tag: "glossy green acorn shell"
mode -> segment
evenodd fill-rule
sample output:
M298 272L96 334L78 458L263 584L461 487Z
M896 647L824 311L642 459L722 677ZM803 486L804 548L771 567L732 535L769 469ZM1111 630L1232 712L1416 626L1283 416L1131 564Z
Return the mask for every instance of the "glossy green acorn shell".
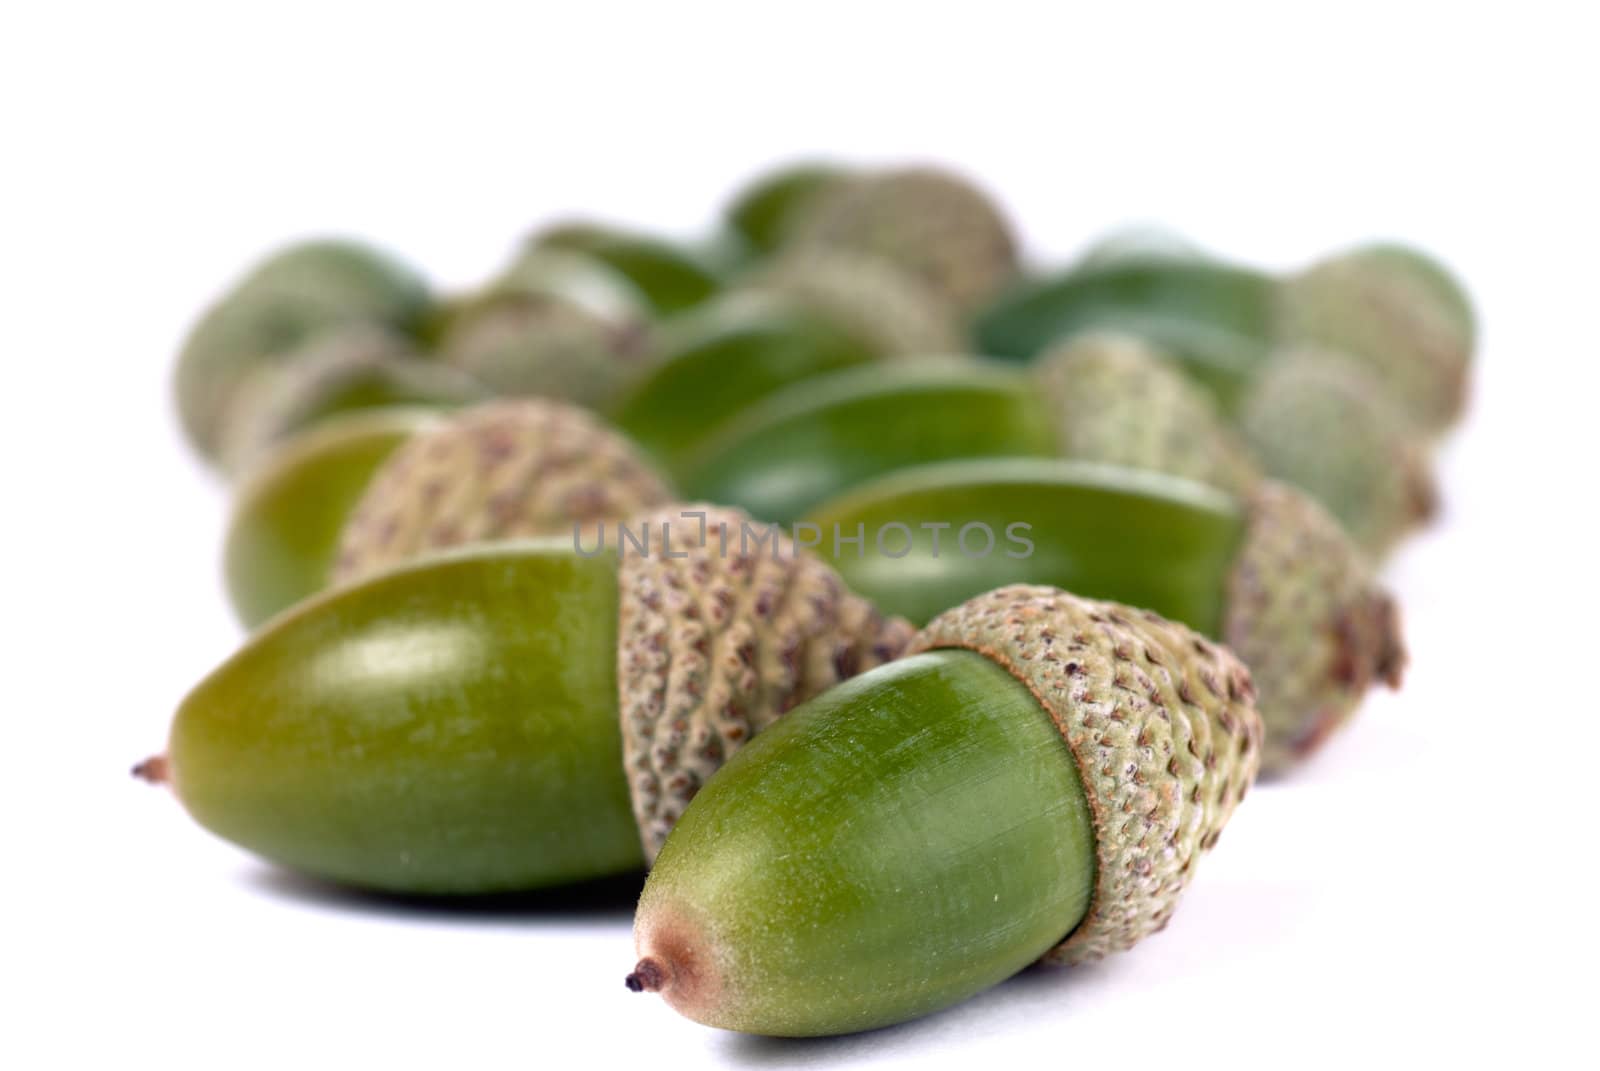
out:
M684 1014L732 1030L790 1036L846 1033L910 1019L979 992L1037 960L1084 918L1093 888L1096 840L1092 816L1070 750L1029 690L1002 667L971 651L943 650L908 657L849 680L793 710L732 758L691 804L667 840L640 902L640 915L681 960L715 948L720 986Z
M852 336L792 303L753 294L739 294L709 304L664 328L647 370L633 384L611 415L614 423L659 460L671 472L679 472L685 459L748 406L793 382L871 361L876 355Z
M326 593L275 619L190 693L177 712L169 747L168 774L183 805L209 830L257 854L307 874L374 889L411 893L456 894L525 889L624 872L642 865L642 851L623 771L616 684L618 590L615 557L580 557L566 540L485 548L430 560Z
M1225 407L1232 407L1266 357L1277 330L1277 283L1268 274L1198 259L1144 257L1092 265L1025 282L1005 293L977 316L973 330L979 351L996 357L1029 360L1053 343L1089 329L1116 328L1139 336L1182 360L1190 374L1213 391Z
M1102 598L1145 608L1213 636L1221 635L1228 575L1243 537L1244 519L1238 500L1203 485L1175 477L1085 462L1019 458L948 462L905 469L865 485L809 511L803 520L819 531L816 551L855 590L885 609L919 624L975 595L1011 583L1047 584L1090 598ZM863 542L833 545L836 531Z
M848 175L846 168L826 163L801 163L787 166L759 175L735 194L724 211L724 217L729 228L752 250L761 255L772 254L788 240L797 222L822 193Z
M960 359L929 360L906 364L873 365L795 384L748 409L680 467L679 484L689 496L739 506L768 521L792 522L817 503L876 476L921 463L956 458L1007 456L1052 456L1056 450L1055 432L1036 385L1024 371L993 363Z
M345 521L379 466L409 435L436 424L440 418L433 410L397 408L370 410L339 416L289 440L265 456L242 482L236 494L224 548L224 578L230 601L242 624L252 629L278 612L322 590L327 585Z

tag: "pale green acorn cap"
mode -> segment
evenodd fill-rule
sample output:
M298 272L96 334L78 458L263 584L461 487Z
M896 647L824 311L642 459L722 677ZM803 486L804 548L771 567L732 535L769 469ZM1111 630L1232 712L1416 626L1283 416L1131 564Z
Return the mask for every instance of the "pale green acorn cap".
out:
M582 531L593 535L595 526L671 500L667 483L626 438L581 408L543 399L497 400L464 410L439 426L415 435L397 449L378 470L346 523L332 578L339 583L358 578L426 553L467 544Z
M1032 692L1062 735L1075 762L1095 822L1097 862L1094 891L1085 919L1043 959L1059 963L1089 962L1127 948L1164 927L1192 876L1201 853L1210 849L1256 775L1264 736L1249 672L1231 652L1152 612L1081 598L1048 586L1014 585L983 594L935 618L913 639L907 654L947 647L976 651L1005 668Z
M798 246L822 246L848 249L886 259L919 279L958 312L965 313L989 298L1017 274L1019 257L1011 226L995 201L965 178L943 169L924 166L895 169L841 178L821 193L796 224L793 242Z
M1269 475L1301 488L1330 510L1354 540L1370 554L1381 555L1435 513L1438 495L1427 453L1409 420L1363 365L1338 351L1301 348L1275 356L1241 404L1239 422L1247 439Z
M1096 330L1072 338L1041 355L1034 367L1054 421L1062 457L1115 464L1195 479L1231 493L1245 493L1259 480L1261 473L1240 435L1226 422L1213 399L1153 346L1137 337L1110 330Z
M626 525L633 540L618 538L620 602L617 670L625 768L647 860L653 860L674 823L706 779L753 736L796 705L857 674L899 657L915 630L903 619L883 617L868 601L852 593L834 571L775 527L756 522L741 511L702 504L671 506L633 517Z
M794 251L781 257L751 280L752 288L783 296L812 311L886 358L911 357L963 353L969 348L949 307L920 280L884 259L842 249L813 248Z
M1367 689L1377 682L1399 687L1406 659L1396 603L1376 582L1367 561L1328 512L1301 492L1267 479L1247 499L1246 535L1229 577L1222 636L1251 669L1266 730L1262 771L1279 772L1310 754L1355 711Z

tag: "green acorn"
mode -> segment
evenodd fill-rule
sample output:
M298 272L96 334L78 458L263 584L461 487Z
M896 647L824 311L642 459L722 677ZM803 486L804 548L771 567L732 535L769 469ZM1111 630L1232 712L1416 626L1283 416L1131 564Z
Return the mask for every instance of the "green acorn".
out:
M448 421L414 436L385 460L348 516L331 577L345 583L420 555L462 545L586 531L671 500L668 485L627 439L580 408L540 398L493 401L458 413Z
M347 323L373 323L406 332L419 326L430 305L426 285L415 273L386 254L362 244L341 240L318 240L287 247L262 262L207 309L191 329L176 363L175 386L180 419L191 444L205 457L215 459L222 446L233 406L257 370L280 363L318 334Z
M562 250L547 249L524 255L485 292L463 304L444 327L439 345L442 359L473 376L498 394L549 397L592 407L608 406L640 367L649 348L645 298L624 276L593 258Z
M745 408L788 384L876 359L879 355L870 344L794 300L765 293L739 291L727 293L660 328L647 366L629 385L609 414L617 425L672 473Z
M919 622L967 598L1009 583L1042 583L1150 609L1228 644L1252 669L1267 730L1262 768L1278 773L1308 755L1353 713L1368 689L1379 683L1398 687L1405 659L1396 606L1375 580L1366 558L1324 509L1293 489L1265 479L1244 496L1230 496L1191 481L1144 471L1078 462L1004 459L930 465L893 474L812 510L794 531L851 585L885 611Z
M683 814L646 884L634 923L638 962L626 982L632 990L658 992L679 1012L701 1023L744 1032L795 1036L847 1033L912 1019L965 999L1037 961L1070 964L1100 959L1161 930L1255 775L1262 737L1248 673L1227 651L1155 615L1042 587L1014 586L984 595L940 616L912 642L912 655L856 678L808 702L734 757Z
M965 353L969 349L958 321L944 301L919 279L884 259L847 251L823 248L798 251L780 258L755 276L748 285L793 300L860 339L872 352L891 357L917 357Z
M423 558L318 596L275 618L191 692L176 712L168 752L135 768L139 776L167 784L202 826L260 856L319 878L390 892L458 895L529 889L634 870L653 856L665 832L710 771L783 712L844 678L897 656L911 636L909 625L881 617L816 559L740 513L693 505L668 508L631 519L604 547L566 536L540 541L490 544ZM745 544L745 530L758 530L765 542Z
M1122 227L1102 235L1081 252L1076 262L1076 268L1098 268L1118 264L1173 260L1204 262L1214 259L1195 243L1183 235L1164 226L1145 224L1137 224Z
M1456 420L1465 406L1476 329L1470 303L1462 288L1441 265L1415 250L1392 245L1363 246L1320 261L1286 281L1282 294L1283 332L1289 342L1333 349L1359 359L1421 429L1438 433Z
M262 367L251 375L223 433L221 452L225 468L238 472L279 442L330 417L350 411L389 406L459 406L486 398L486 388L463 372L422 356L410 340L372 324L351 324L325 330L285 356L281 363Z
M550 227L536 234L527 244L530 251L558 249L584 254L604 263L631 282L657 315L665 316L691 308L704 302L721 288L721 279L700 257L664 240L614 227L580 221L571 221Z
M1399 540L1433 516L1438 501L1428 456L1409 420L1362 364L1326 351L1303 350L1278 357L1262 374L1243 404L1238 420L1252 448L1270 475L1301 488L1329 509L1355 541L1373 555L1382 557Z
M913 167L862 174L831 185L797 221L792 240L796 246L844 249L884 258L920 280L959 312L966 313L991 297L1018 274L1018 249L1008 220L990 196L959 175L933 167Z
M225 542L223 575L230 602L241 623L252 629L284 609L322 590L327 584L346 519L382 462L413 434L437 425L444 417L434 410L411 408L382 408L341 414L291 438L262 456L237 487Z
M1244 493L1260 478L1260 471L1244 442L1220 414L1214 399L1185 376L1171 360L1137 337L1110 331L1093 331L1078 335L1038 357L1035 371L1056 414L1061 457L1117 464L1192 478L1230 492Z
M735 193L724 210L723 216L728 228L751 250L761 256L770 255L789 242L797 225L818 198L845 180L851 172L838 165L818 162L790 164L758 175Z
M1262 272L1206 260L1174 257L1117 259L1077 267L1056 275L1026 281L1005 292L978 314L973 328L979 351L991 356L1027 361L1053 345L1087 330L1112 329L1138 336L1181 361L1191 376L1214 393L1225 411L1231 411L1266 361L1278 334L1279 297L1276 281Z
M1255 466L1211 400L1136 338L1099 332L1063 347L1030 369L979 360L931 359L853 369L799 382L753 405L674 469L681 485L692 496L738 505L766 518L788 523L816 504L861 483L899 469L935 461L982 457L1067 457L1116 462L1203 477L1228 490L1244 490L1255 480Z

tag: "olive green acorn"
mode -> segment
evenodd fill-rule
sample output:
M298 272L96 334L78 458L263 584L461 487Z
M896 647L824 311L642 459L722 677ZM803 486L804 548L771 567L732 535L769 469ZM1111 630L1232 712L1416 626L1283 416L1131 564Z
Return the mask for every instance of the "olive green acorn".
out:
M987 593L939 616L912 641L909 656L842 684L797 709L733 758L692 802L666 843L644 888L634 926L639 961L626 981L631 990L660 992L677 1011L707 1025L760 1034L823 1035L870 1029L927 1014L989 987L1033 962L1080 963L1122 950L1166 926L1192 876L1255 777L1262 735L1248 672L1229 652L1149 612L1080 598L1051 588L1018 585Z
M958 321L946 303L919 279L887 260L844 250L826 248L801 250L779 258L747 284L791 299L860 339L872 352L891 357L914 357L965 353L969 348Z
M698 256L665 240L608 225L578 221L570 221L551 226L534 235L527 245L530 250L564 249L587 255L606 264L632 283L657 315L666 316L701 304L721 289L721 281L715 271Z
M1295 489L1263 479L1242 496L1228 495L1191 481L1143 470L1060 460L990 459L922 466L894 473L811 510L797 527L853 589L885 611L919 622L980 593L1010 583L1042 583L1150 609L1228 644L1252 668L1266 730L1263 769L1277 774L1306 757L1351 716L1368 689L1380 683L1397 688L1406 661L1396 606L1374 577L1366 557L1325 509Z
M461 411L448 421L415 436L384 461L348 517L331 577L345 583L415 556L461 545L588 530L672 499L666 482L627 439L581 408L556 402L532 398L499 400Z
M1123 465L1192 478L1230 492L1243 493L1262 475L1245 442L1220 413L1214 399L1185 376L1172 361L1136 336L1102 330L1081 334L1039 356L1034 368L1055 413L1062 457Z
M1225 411L1231 412L1267 360L1279 334L1280 301L1277 281L1263 272L1193 257L1130 257L1080 265L1063 272L1021 282L1003 293L977 314L973 329L979 351L994 357L1026 361L1080 332L1098 329L1114 329L1139 336L1182 362L1188 374L1214 394Z
M185 807L204 827L260 856L317 877L395 893L465 894L528 889L629 871L643 864L706 774L776 716L847 676L896 657L911 637L908 624L878 615L803 550L740 513L685 505L634 516L602 547L568 537L482 545L424 558L319 595L276 617L190 693L176 713L167 754L137 767L139 775L170 784Z
M215 459L224 441L234 403L258 369L279 363L320 332L350 322L370 322L405 332L418 327L429 310L427 285L415 273L388 255L363 244L342 240L317 240L292 245L264 260L209 307L192 327L178 357L175 384L179 415L190 443L204 456Z
M1374 556L1382 556L1403 537L1429 519L1437 508L1437 491L1428 454L1411 422L1364 366L1337 354L1304 349L1279 356L1261 375L1242 405L1240 427L1268 473L1307 492L1330 510L1356 542Z
M860 174L835 183L819 196L796 223L793 241L799 247L816 246L844 249L882 257L914 276L963 314L985 301L1013 279L1019 269L1019 254L1009 221L991 197L962 176L934 167L910 167Z
M439 344L442 359L470 374L498 394L549 397L592 407L608 406L641 365L649 349L647 305L642 295L625 277L598 260L570 251L541 248L522 257L482 294L464 303L444 326Z
M1346 353L1360 360L1422 430L1437 433L1456 420L1465 406L1476 329L1470 303L1460 285L1437 263L1417 250L1382 244L1359 247L1324 259L1285 281L1282 292L1284 335L1291 343L1306 343Z
M743 290L727 293L665 324L655 334L650 359L608 411L615 424L675 475L685 461L747 407L790 383L875 360L881 355L867 341L789 297Z
M258 460L237 488L225 542L224 577L231 604L242 624L250 628L326 587L347 518L382 462L413 434L437 425L444 418L438 411L415 408L381 408L341 414L285 441Z
M286 355L281 363L257 368L241 393L223 437L221 455L226 470L240 472L271 446L332 416L351 411L389 406L454 407L485 399L487 388L459 370L424 357L410 340L372 324L353 324L325 330Z

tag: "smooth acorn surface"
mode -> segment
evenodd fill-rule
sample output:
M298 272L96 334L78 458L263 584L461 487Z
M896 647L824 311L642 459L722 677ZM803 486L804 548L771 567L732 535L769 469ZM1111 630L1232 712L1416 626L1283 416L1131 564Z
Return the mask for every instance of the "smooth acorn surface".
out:
M1047 584L1093 598L1104 598L1143 607L1212 635L1220 634L1227 577L1244 532L1238 500L1198 483L1160 474L1083 462L1020 458L950 462L909 468L861 486L808 512L803 520L820 532L815 550L856 590L886 610L919 624L977 594L1015 582ZM832 547L836 530L848 538L863 535L862 543Z
M1277 329L1277 283L1268 275L1248 269L1196 259L1145 257L1095 264L1023 283L1006 292L978 315L973 330L981 353L1027 361L1055 342L1092 328L1116 328L1139 336L1180 358L1192 376L1212 390L1225 407L1232 407L1267 354Z
M976 360L932 359L911 364L874 365L797 383L752 406L684 464L678 482L690 496L743 507L762 519L784 524L799 518L808 508L866 480L910 465L947 459L992 456L1051 456L1057 451L1054 430L1036 387L1024 371Z
M897 1023L959 1001L1008 977L1051 949L1084 918L1093 887L1096 862L1094 825L1074 761L1060 733L1028 689L998 665L970 651L941 650L904 658L846 682L796 708L732 758L689 806L662 850L639 904L636 932L641 963L629 980L630 988L657 990L681 1013L711 1026L772 1035L834 1034Z
M677 471L688 456L749 405L790 383L873 360L875 353L847 333L788 301L743 294L709 304L665 329L648 369L634 382L612 415L614 423L671 471Z
M225 542L224 573L229 598L240 621L250 629L289 606L322 590L327 585L345 520L382 462L413 433L436 424L440 418L433 410L400 408L364 411L335 418L293 438L266 456L241 484L236 497Z
M441 894L525 889L628 871L644 861L624 775L617 709L617 565L613 555L581 558L564 539L479 549L401 569L319 596L271 622L191 692L178 709L166 769L179 799L203 826L259 855L308 874L380 890Z
M713 271L693 255L664 240L598 224L570 223L549 229L535 238L535 247L565 249L585 254L605 263L625 277L635 286L658 315L665 316L702 304L720 289L721 281Z

